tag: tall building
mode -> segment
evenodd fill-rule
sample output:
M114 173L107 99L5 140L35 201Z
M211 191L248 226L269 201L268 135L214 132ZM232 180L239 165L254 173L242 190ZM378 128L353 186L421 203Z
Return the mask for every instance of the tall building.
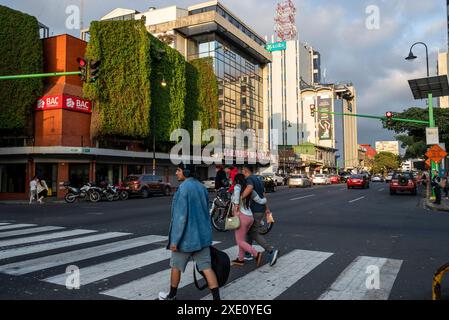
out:
M438 55L438 75L448 75L449 61L449 53L447 52L440 52ZM449 96L444 96L446 97L439 97L438 99L438 103L439 107L444 108L449 108Z
M188 7L185 9L174 6L157 9L153 7L142 13L132 10L119 8L105 15L101 20L109 20L144 19L148 31L152 34L179 51L188 60L207 57L212 57L214 69L219 83L219 127L227 138L231 135L230 131L237 129L264 129L264 113L265 105L263 92L267 85L267 65L271 60L271 54L265 50L266 41L228 9L216 0ZM266 135L261 137L254 136L267 152L268 144ZM87 38L88 30L83 30L83 37ZM244 144L244 141L236 141L237 144Z

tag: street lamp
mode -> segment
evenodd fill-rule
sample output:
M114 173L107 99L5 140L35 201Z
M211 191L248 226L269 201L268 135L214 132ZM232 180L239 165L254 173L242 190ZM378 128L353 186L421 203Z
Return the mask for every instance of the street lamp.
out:
M418 57L414 55L412 50L416 45L420 44L424 46L426 50L426 55L427 73L427 77L430 77L429 63L429 59L428 48L426 44L422 42L417 42L411 46L409 54L405 59L409 61L415 60Z

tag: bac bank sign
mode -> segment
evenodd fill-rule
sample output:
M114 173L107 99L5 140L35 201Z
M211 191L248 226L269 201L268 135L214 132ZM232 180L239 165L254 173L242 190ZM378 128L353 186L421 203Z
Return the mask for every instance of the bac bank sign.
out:
M63 109L80 112L87 113L92 113L92 105L91 101L72 96L66 95L55 95L53 96L45 96L39 99L36 106L35 110L40 111L58 109Z

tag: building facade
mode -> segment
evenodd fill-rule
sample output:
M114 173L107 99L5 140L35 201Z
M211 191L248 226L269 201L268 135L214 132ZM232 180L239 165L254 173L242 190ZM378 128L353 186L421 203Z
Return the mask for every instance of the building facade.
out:
M399 155L399 142L397 141L379 141L377 142L376 143L376 152L378 153L383 152L387 152L392 153L396 155Z

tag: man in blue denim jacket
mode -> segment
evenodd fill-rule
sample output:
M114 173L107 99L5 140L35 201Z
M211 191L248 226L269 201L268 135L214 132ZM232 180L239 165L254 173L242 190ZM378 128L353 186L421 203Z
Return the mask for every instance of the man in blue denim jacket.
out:
M181 272L185 272L186 266L191 258L196 262L199 271L203 272L213 296L214 300L220 300L217 278L211 266L210 246L212 245L212 232L209 215L208 202L209 196L206 187L195 178L195 167L193 166L180 164L176 172L178 181L182 182L174 196L172 207L172 214L168 247L172 252L172 256L170 261L171 271L171 287L169 293L159 293L159 300L175 300L181 277Z

